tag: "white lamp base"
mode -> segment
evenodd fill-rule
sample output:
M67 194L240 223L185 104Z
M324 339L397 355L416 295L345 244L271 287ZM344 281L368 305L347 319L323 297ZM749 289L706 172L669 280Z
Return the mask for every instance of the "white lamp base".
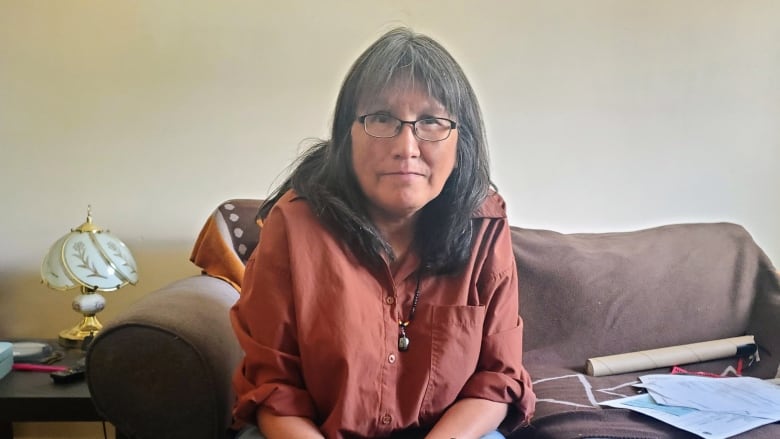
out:
M75 297L72 303L72 308L76 311L83 313L83 317L80 323L72 328L60 332L58 341L61 346L70 348L83 346L84 340L88 337L94 337L103 327L95 314L105 308L105 299L98 293L87 291Z

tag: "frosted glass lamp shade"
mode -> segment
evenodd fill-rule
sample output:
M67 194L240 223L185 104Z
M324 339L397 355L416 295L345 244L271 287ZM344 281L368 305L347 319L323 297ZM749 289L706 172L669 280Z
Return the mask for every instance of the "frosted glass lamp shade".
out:
M80 324L69 330L60 333L60 343L67 346L74 346L89 336L93 336L103 327L94 315L105 307L105 299L96 292L117 290L129 284L135 285L139 279L135 260L126 245L107 230L103 230L93 225L90 211L88 212L87 221L56 241L44 258L41 267L42 282L51 288L63 291L81 287L81 294L74 299L72 306L74 310L83 314L84 318Z
M125 244L107 231L94 227L85 229L85 225L92 225L90 216L87 223L65 235L55 242L45 257L41 267L41 275L44 283L51 288L64 291L81 286L93 291L113 291L129 284L136 284L138 280L136 263L131 253Z
M86 233L74 231L64 236L54 244L47 254L42 265L41 273L44 283L51 288L64 291L82 286L99 291L113 291L129 284L136 284L138 280L135 262L131 253L124 243L114 236L107 232L93 233Z

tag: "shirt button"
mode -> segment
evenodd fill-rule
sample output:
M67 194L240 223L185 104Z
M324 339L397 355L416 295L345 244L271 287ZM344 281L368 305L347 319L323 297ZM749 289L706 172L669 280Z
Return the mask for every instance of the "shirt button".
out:
M392 420L392 416L388 414L385 414L381 419L382 424L389 424Z
M390 305L393 305L395 302L395 298L392 296L387 296L386 299L386 303Z
M388 362L392 364L393 362L394 364L396 360L396 356L394 354L390 354L388 357Z

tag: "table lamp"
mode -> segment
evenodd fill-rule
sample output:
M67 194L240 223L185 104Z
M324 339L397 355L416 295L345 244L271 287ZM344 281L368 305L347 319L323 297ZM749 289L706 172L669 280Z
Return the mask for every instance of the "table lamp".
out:
M72 328L60 332L58 340L60 345L67 347L81 347L87 337L93 337L103 328L96 315L105 307L105 298L97 292L118 290L129 283L135 285L138 279L136 264L132 254L124 243L106 230L96 227L92 222L91 207L88 207L86 222L62 237L54 243L44 258L41 267L41 275L43 283L53 289L64 291L80 287L81 293L72 301L72 308L83 315L81 322Z

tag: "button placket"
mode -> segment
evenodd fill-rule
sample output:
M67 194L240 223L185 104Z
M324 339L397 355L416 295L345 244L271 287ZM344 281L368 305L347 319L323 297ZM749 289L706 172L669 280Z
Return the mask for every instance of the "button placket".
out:
M398 320L398 307L400 303L397 293L401 286L396 284L388 269L390 282L385 285L384 297L379 298L384 303L383 310L385 314L385 334L389 346L384 351L384 360L382 368L382 384L383 390L380 397L380 410L378 411L377 430L383 434L389 434L395 420L389 409L394 406L397 395L395 385L398 371L396 364L399 359L396 352Z

